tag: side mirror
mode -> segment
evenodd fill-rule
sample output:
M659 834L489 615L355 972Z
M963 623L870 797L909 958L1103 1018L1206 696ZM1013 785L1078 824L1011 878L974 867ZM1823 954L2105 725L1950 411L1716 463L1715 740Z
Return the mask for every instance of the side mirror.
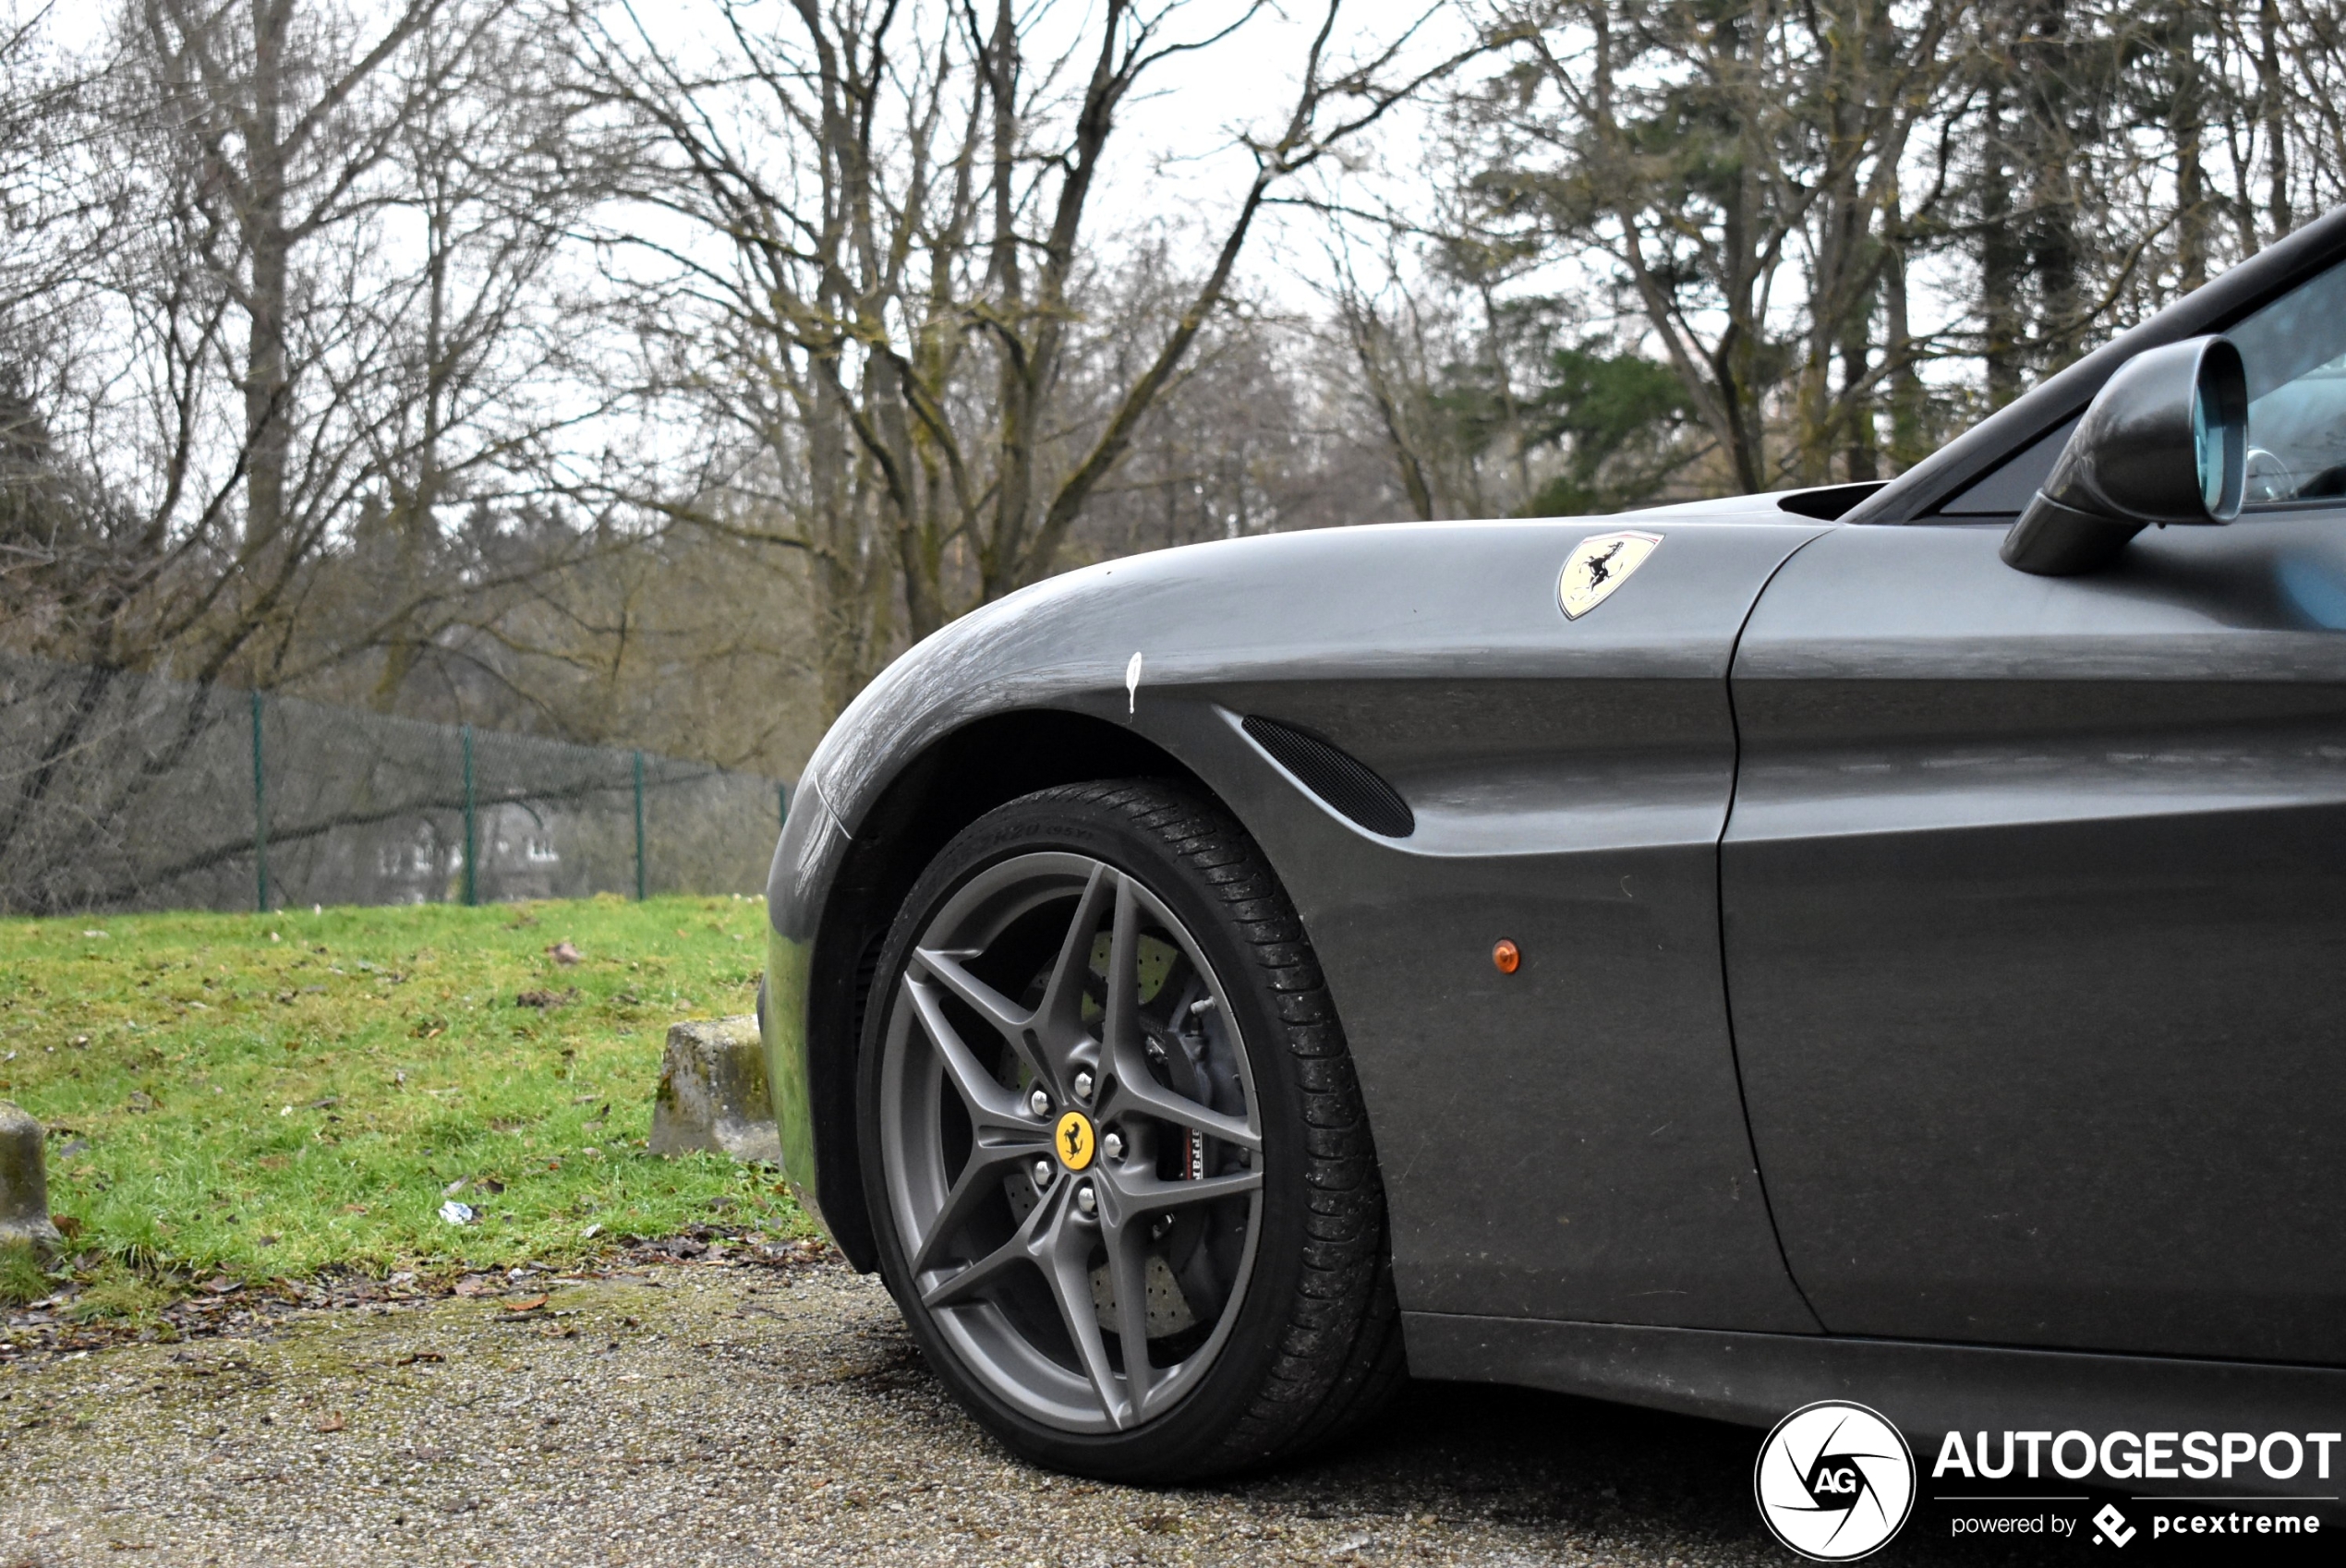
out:
M2043 576L2076 574L2106 566L2146 525L2215 525L2232 521L2241 509L2245 476L2247 400L2243 365L2237 348L2222 336L2205 336L2146 351L2121 366L2096 396L2031 503L2006 537L2000 554L2007 564Z

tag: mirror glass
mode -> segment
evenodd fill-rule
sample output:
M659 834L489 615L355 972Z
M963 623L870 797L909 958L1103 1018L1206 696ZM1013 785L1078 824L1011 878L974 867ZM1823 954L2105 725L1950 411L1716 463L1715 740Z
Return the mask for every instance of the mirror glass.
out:
M2243 355L2249 395L2245 501L2250 507L2346 499L2346 263L2339 264L2253 315L2226 332Z
M2211 516L2225 520L2236 514L2243 501L2243 447L2247 440L2238 386L2227 375L2219 385L2205 363L2193 398L2192 419L2196 471L2203 504Z
M2193 407L2193 428L2196 468L2204 504L2212 513L2219 507L2223 498L2224 479L2222 431L2211 431L2208 415L2208 400L2203 388L2195 394Z

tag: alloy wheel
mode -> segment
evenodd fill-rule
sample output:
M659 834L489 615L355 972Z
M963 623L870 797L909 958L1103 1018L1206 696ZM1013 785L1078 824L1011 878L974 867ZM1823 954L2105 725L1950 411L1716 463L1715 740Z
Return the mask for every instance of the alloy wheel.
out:
M1090 856L1048 850L1019 854L981 869L928 919L890 983L879 1077L880 1151L886 1196L919 1299L953 1351L995 1395L1048 1426L1070 1432L1125 1431L1169 1411L1201 1379L1228 1340L1253 1270L1262 1218L1264 1143L1252 1071L1228 998L1190 931L1140 879Z

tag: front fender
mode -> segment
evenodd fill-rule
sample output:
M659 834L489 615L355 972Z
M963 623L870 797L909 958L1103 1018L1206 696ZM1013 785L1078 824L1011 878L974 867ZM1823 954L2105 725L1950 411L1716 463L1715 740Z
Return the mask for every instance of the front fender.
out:
M812 1086L810 1016L819 917L850 841L816 787L800 788L776 851L768 887L768 937L766 976L760 991L758 1017L786 1180L800 1203L836 1241L840 1234L822 1213L823 1165Z

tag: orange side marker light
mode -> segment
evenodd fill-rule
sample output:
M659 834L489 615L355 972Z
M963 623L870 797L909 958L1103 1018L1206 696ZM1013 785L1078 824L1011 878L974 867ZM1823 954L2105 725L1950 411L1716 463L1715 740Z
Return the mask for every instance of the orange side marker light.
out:
M1497 970L1504 974L1512 974L1518 969L1521 959L1520 950L1512 940L1503 939L1495 944L1492 951L1492 959Z

